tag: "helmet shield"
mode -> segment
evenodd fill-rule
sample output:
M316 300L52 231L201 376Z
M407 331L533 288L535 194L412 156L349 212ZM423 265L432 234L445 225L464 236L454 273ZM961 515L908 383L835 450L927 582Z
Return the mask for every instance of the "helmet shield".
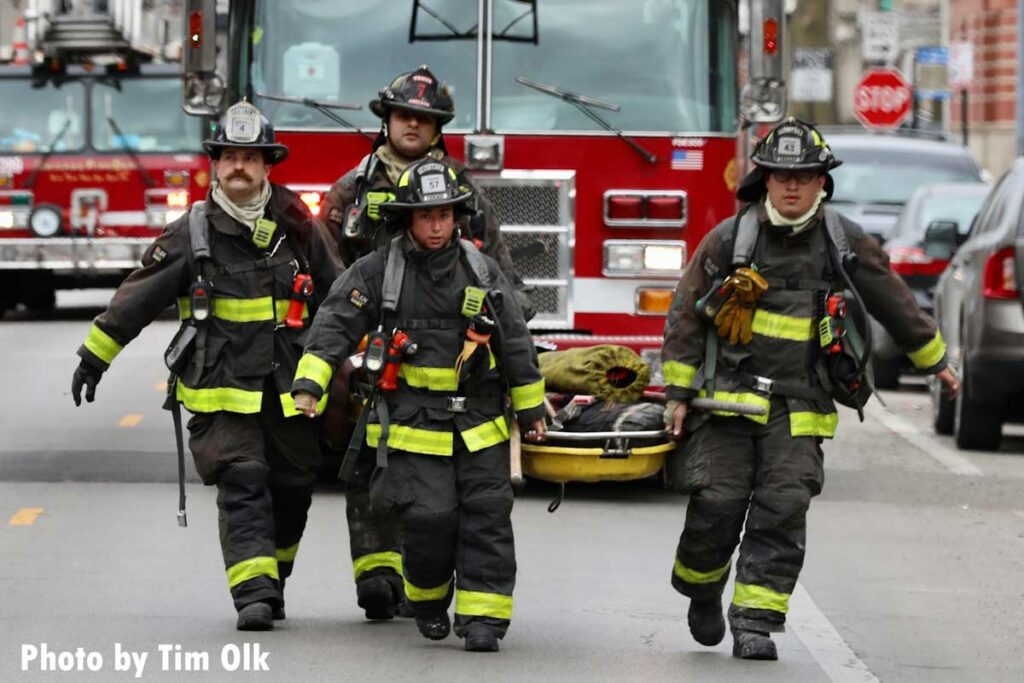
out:
M762 168L773 170L820 170L823 174L843 163L836 159L827 143L815 127L791 116L777 126L757 144L751 157L752 161Z
M402 212L416 209L453 206L457 212L471 213L467 203L474 193L468 186L459 184L457 171L447 162L426 158L413 163L403 172L398 181L394 200L381 205L381 211L393 216Z
M375 115L386 121L391 109L401 109L434 117L440 127L454 119L454 103L446 84L438 81L425 64L414 71L399 75L386 87L379 91L378 97L369 103L369 107Z
M204 148L212 159L218 159L223 150L230 147L261 150L269 164L278 164L288 157L288 149L285 145L277 143L273 126L267 118L252 104L244 100L229 107L215 126L212 136L203 141Z

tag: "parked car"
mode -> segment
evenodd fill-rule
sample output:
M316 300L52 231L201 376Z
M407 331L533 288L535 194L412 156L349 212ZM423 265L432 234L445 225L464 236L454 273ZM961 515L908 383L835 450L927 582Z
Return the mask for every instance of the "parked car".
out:
M955 401L949 401L942 395L936 382L931 382L934 429L940 434L953 434L959 448L993 450L999 447L1003 422L1021 420L1024 414L1024 317L1019 276L1024 256L1022 225L1024 214L1024 158L1019 158L1000 180L985 201L971 228L968 239L957 249L949 266L940 278L935 291L935 314L947 346L951 363L962 379L962 392ZM951 248L956 236L949 226L938 225L929 230L925 240L933 249Z
M885 246L892 270L903 278L914 294L918 304L930 315L933 311L933 290L941 274L947 267L955 247L966 239L972 220L991 188L987 183L940 183L918 187L905 205ZM910 367L908 358L881 324L872 318L873 353L872 357L876 387L886 389L897 388L902 369ZM955 236L946 243L930 243L925 239L930 230L933 237L944 229Z
M875 134L860 130L854 132L848 129L823 130L823 135L843 165L831 172L835 180L835 191L831 202L836 208L884 243L890 236L901 210L916 189L922 185L943 182L982 182L984 173L970 150L961 144L935 134L915 134L908 131Z

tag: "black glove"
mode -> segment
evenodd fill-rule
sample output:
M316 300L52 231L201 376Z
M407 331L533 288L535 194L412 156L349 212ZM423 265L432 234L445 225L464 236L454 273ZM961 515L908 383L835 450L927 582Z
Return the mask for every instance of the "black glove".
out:
M71 389L73 398L77 407L81 405L81 392L84 384L86 390L85 397L88 402L93 402L95 398L96 387L102 375L102 370L82 360L74 372Z

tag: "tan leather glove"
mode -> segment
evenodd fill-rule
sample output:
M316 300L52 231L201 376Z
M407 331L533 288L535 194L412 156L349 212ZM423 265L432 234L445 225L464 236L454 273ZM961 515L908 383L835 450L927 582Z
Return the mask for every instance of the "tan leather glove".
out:
M739 268L723 283L733 292L719 311L714 320L720 336L733 345L739 343L748 344L752 339L752 323L756 302L768 288L768 282L756 271L749 268Z

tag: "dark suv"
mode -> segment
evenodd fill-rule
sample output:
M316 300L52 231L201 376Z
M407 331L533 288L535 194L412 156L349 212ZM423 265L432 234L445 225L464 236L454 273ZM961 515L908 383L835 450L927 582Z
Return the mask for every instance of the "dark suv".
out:
M856 132L843 128L823 130L823 135L843 165L831 172L835 180L835 191L831 204L884 243L888 238L904 205L919 186L942 182L983 182L983 172L970 150L964 146L933 134L912 134L906 131L874 134L861 130Z

